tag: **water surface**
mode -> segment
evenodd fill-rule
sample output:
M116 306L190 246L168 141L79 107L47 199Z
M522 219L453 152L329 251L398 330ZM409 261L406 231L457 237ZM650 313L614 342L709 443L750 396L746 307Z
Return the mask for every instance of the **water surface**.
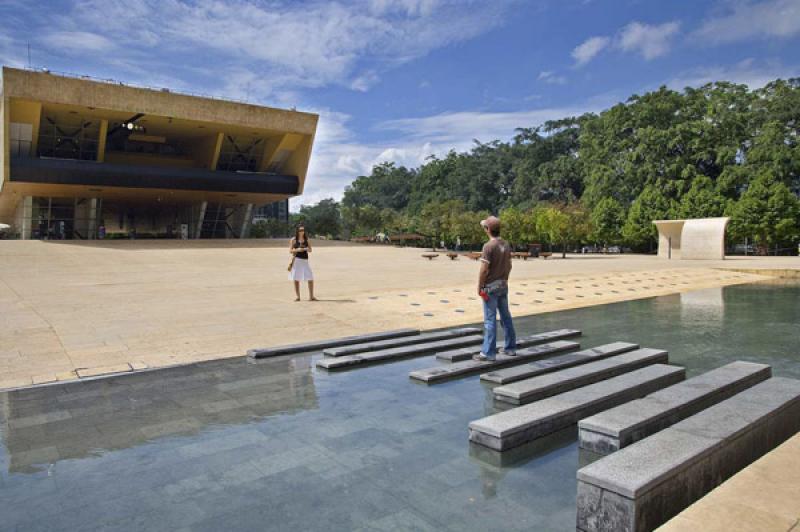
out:
M316 354L252 363L240 358L102 380L0 394L0 530L355 530L575 530L575 473L580 461L574 431L566 431L499 461L496 454L477 452L467 442L467 423L491 412L489 388L474 377L426 387L407 378L408 371L437 364L430 356L338 373L315 370ZM519 335L566 327L581 329L583 348L620 340L669 350L672 363L686 366L689 377L737 359L773 364L773 374L800 378L797 332L800 321L800 284L759 284L707 290L516 319Z

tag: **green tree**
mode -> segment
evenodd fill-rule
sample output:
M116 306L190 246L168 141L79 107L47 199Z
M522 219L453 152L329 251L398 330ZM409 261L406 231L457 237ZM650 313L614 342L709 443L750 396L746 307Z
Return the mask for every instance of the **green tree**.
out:
M464 247L474 248L480 246L486 239L485 234L479 222L489 216L488 211L473 212L466 210L455 214L450 218L449 233L449 240L454 243L459 237Z
M341 232L342 226L341 214L339 204L331 198L322 200L316 204L302 206L299 212L299 217L305 222L307 232L311 235L320 236L328 236L334 238L338 238Z
M578 243L588 235L589 229L589 217L585 209L579 205L559 207L551 206L539 211L537 215L537 226L548 236L548 240L553 244L560 244L562 249L562 258L566 258L567 247L571 244Z
M514 207L510 207L503 210L500 214L501 225L503 238L511 243L512 247L518 248L535 240L536 230L535 221L523 211Z
M728 213L731 218L729 231L735 237L752 239L759 247L761 253L768 253L768 247L795 241L800 233L800 200L790 191L786 185L772 176L768 171L757 177L738 201L729 208Z
M625 211L618 201L613 198L608 197L600 200L591 211L590 220L590 224L592 229L591 236L593 240L606 246L612 243L618 243L622 237L622 228L625 222Z
M653 221L672 218L673 208L672 202L662 193L661 189L651 185L645 188L632 204L622 231L623 238L632 245L641 248L648 248L652 250L658 234Z
M344 230L347 236L373 236L377 233L383 231L383 219L381 210L374 206L370 205L366 205L361 207L342 207L342 214Z
M694 180L690 189L681 199L677 211L677 215L682 218L696 218L717 217L722 216L725 210L726 202L725 198L716 191L710 178L704 176L700 176Z
M293 231L291 224L282 220L274 219L270 218L270 219L259 220L252 225L250 232L250 238L288 238Z
M369 205L382 209L387 208L396 210L405 209L408 204L412 182L416 174L416 170L410 170L403 166L397 166L392 162L384 162L374 166L369 176L359 176L346 188L342 202L344 207L363 207Z

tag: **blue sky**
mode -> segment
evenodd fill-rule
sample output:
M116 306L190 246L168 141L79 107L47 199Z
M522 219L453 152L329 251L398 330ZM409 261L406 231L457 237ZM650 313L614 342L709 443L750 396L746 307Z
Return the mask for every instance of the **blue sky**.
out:
M559 1L367 0L348 2L229 0L74 0L40 1L0 0L0 63L25 67L29 42L33 66L148 85L246 99L257 103L320 113L320 124L304 197L293 201L293 208L327 197L340 197L345 185L383 159L416 166L429 155L469 149L473 140L510 139L516 127L531 127L550 119L603 109L629 96L666 85L678 89L721 79L759 87L774 78L800 77L800 0L563 0Z

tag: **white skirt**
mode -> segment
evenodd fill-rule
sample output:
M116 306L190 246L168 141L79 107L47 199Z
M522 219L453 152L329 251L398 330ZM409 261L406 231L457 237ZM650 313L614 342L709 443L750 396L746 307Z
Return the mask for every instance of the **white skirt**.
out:
M313 281L313 274L307 259L295 258L292 269L289 273L289 281Z

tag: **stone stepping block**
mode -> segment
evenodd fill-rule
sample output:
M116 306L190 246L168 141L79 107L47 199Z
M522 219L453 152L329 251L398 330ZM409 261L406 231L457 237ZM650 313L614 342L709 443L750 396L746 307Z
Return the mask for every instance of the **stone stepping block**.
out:
M567 392L474 421L469 424L469 437L470 441L497 451L505 451L538 439L554 432L577 424L579 420L607 409L632 400L643 397L657 390L682 381L685 377L685 368L661 364L655 364L613 378Z
M609 454L651 435L757 384L770 378L772 369L769 365L740 361L736 361L654 393L644 398L622 405L579 421L579 447L601 455Z
M493 368L511 366L562 352L579 348L579 343L568 341L557 341L518 350L516 356L510 356L498 354L494 361L480 361L472 360L457 362L447 365L417 370L410 372L409 377L429 384L466 376L478 373Z
M575 337L581 335L581 331L573 329L560 329L558 330L550 331L524 337L517 340L517 348L523 348L552 341ZM480 353L482 346L473 347L475 346L442 352L436 354L437 359L449 362L457 362L471 359L473 355ZM502 342L498 342L497 346L498 350L503 346Z
M387 348L426 343L451 338L477 334L482 332L476 328L459 328L454 329L424 333L413 336L368 342L340 347L328 348L323 351L325 356L334 357L344 356L361 353L369 351L375 351Z
M494 400L515 405L527 404L601 381L653 364L668 364L668 352L664 350L645 348L629 352L577 366L519 381L498 387L493 390Z
M638 349L640 345L626 342L614 342L600 346L531 363L482 374L481 380L497 384L507 384L529 378L606 358L611 356Z
M479 334L463 336L424 343L370 351L358 354L336 357L326 357L316 362L316 367L331 370L343 369L355 366L423 355L446 349L478 344L482 343L483 337Z
M310 342L267 348L261 348L251 349L247 351L247 356L253 358L264 358L306 352L318 351L323 349L341 346L382 340L415 336L420 334L419 329L400 329L395 330L343 337L325 340Z
M773 449L800 430L800 381L786 378L771 378L640 441L602 458L578 471L577 506L577 529L586 532L605 530L649 531L656 528L702 497L739 471Z

